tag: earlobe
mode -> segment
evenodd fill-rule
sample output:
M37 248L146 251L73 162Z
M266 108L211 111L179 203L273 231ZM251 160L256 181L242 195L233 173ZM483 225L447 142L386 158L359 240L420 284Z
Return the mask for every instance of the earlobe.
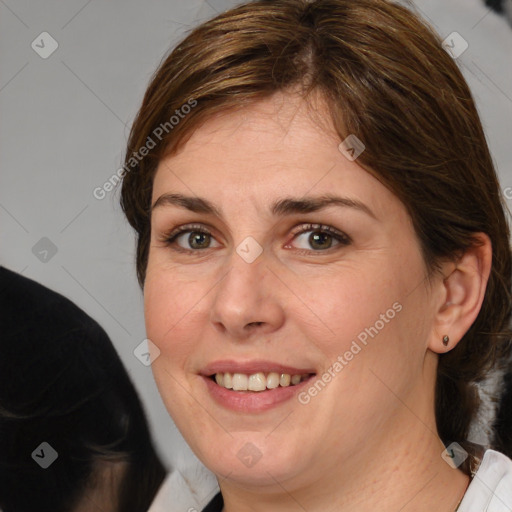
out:
M490 238L485 233L479 233L474 236L479 243L468 248L464 254L455 262L447 263L444 268L446 278L440 278L437 286L441 287L439 297L441 297L439 306L435 315L431 338L429 342L428 348L437 353L444 353L454 348L473 324L477 317L482 305L491 269L492 259L492 248Z

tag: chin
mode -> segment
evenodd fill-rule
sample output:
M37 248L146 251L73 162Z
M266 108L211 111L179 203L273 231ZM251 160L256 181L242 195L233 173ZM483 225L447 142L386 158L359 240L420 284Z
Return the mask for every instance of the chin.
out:
M285 444L275 437L274 442L269 441L268 433L248 432L237 432L229 441L222 444L216 439L215 447L211 444L205 444L204 439L199 443L198 450L194 450L197 456L209 470L216 474L220 478L227 478L244 486L276 486L276 481L283 482L295 476L307 467L307 458L303 451L297 450L297 444Z
M241 463L238 459L228 456L220 460L208 459L203 459L203 464L220 479L226 478L239 485L245 487L251 487L255 486L260 488L269 487L275 487L276 482L282 483L297 475L298 468L280 459L276 459L276 455L274 454L271 461L269 456L262 455L260 459L251 462L247 459L247 463Z

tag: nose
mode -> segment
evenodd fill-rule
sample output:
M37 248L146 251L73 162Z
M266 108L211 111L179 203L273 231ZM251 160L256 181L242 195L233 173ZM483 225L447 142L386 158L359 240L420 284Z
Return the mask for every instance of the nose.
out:
M278 281L268 266L264 251L253 263L248 263L234 251L232 256L229 260L227 271L216 287L211 312L210 319L215 328L224 335L238 341L242 341L254 335L260 336L268 334L280 328L284 322L283 297L279 294L283 292Z

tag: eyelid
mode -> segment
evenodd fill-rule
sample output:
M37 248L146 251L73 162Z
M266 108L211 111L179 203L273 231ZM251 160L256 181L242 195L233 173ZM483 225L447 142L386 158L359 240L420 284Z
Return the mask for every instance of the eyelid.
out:
M199 224L194 223L182 225L172 229L172 230L163 234L163 237L167 240L175 237L187 231L196 231L212 235L211 231L204 227L204 224Z
M293 235L301 234L310 231L314 231L325 232L330 234L335 235L349 242L353 240L346 234L328 225L316 223L303 223L292 230L291 233Z

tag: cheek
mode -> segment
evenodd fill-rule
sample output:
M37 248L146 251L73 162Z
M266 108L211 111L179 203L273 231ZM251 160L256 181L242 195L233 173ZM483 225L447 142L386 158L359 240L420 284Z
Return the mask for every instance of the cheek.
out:
M340 269L328 279L322 280L322 287L307 289L308 303L313 305L323 325L329 327L329 336L323 336L324 331L318 331L317 341L326 356L327 365L332 365L341 355L343 367L351 366L350 372L343 371L350 382L363 378L376 379L368 369L381 370L389 374L389 369L398 370L408 361L416 368L420 364L423 345L418 339L422 334L424 322L418 309L420 303L425 305L424 288L417 285L423 270L420 258L409 258L408 265L398 253L395 257L381 258L378 265L372 263L367 265L356 264ZM411 369L404 368L403 378ZM302 329L308 328L304 322ZM315 334L310 330L310 336Z
M325 336L324 330L328 330L327 338L331 343L337 341L338 348L342 348L359 334L379 322L378 328L382 329L380 316L390 310L389 317L394 316L393 304L403 295L403 285L392 278L393 274L393 268L385 269L385 262L381 262L377 270L373 266L351 265L345 265L334 272L316 281L317 286L307 286L302 293L311 309L316 314L317 324L326 328L318 333Z
M144 288L144 313L147 337L160 349L162 358L166 363L175 366L181 363L193 348L193 344L189 342L201 330L198 324L198 303L204 290L200 289L199 285L190 283L184 284L176 279L176 274L171 272L153 272L147 276ZM194 333L194 324L198 326Z

